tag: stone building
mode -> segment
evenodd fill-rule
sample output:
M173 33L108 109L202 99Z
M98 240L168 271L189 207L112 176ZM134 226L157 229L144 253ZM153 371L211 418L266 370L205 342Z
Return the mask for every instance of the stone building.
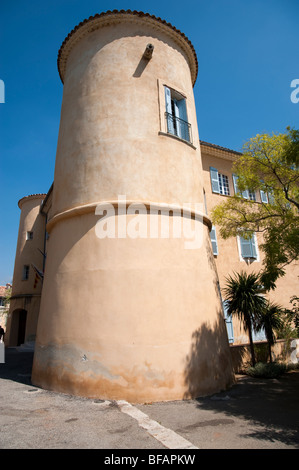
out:
M231 386L234 379L228 336L231 326L226 324L219 287L232 262L230 242L223 248L219 239L219 253L215 254L215 243L209 210L221 194L214 195L210 181L210 167L229 166L237 153L199 141L193 90L198 70L196 53L188 38L173 26L159 18L140 12L114 11L96 15L81 23L65 38L58 55L58 71L64 87L53 185L47 194L29 196L20 200L21 217L13 284L13 293L8 328L9 344L14 345L35 338L35 348L32 380L34 384L49 389L84 396L127 400L135 402L181 399L212 393Z

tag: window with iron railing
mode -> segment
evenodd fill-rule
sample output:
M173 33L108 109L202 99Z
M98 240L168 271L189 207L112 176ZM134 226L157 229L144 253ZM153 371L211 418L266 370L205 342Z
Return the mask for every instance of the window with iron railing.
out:
M181 95L177 92L165 86L165 98L166 110L165 115L167 132L187 142L192 143L191 125L188 121L187 116L186 103L186 99Z

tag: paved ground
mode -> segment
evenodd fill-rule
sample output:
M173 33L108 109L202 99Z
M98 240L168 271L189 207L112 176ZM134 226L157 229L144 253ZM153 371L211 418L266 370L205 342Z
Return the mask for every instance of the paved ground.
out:
M0 449L107 449L107 456L116 458L117 449L148 449L164 451L168 449L186 449L187 454L196 449L299 449L299 371L287 373L278 379L262 380L242 377L229 391L193 400L134 405L123 402L106 401L80 398L39 389L31 385L30 378L33 352L22 352L15 348L8 348L5 353L5 363L0 365Z

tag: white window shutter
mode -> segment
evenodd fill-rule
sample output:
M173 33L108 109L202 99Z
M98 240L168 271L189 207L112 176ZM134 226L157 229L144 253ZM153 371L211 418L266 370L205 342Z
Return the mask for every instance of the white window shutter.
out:
M257 258L257 251L255 235L254 234L250 240L251 244L252 255L252 258Z
M212 192L216 193L220 193L219 182L218 174L218 170L212 167L210 167L211 184L212 188Z
M166 108L166 112L170 113L170 114L172 113L171 104L171 93L169 88L165 86L165 98Z
M217 241L216 230L215 226L212 226L212 228L210 234L210 238L211 238L213 254L216 255L218 255L218 245Z
M235 194L240 193L239 189L238 188L238 176L234 174L233 175L233 182L234 186ZM248 199L249 199L249 192L250 191L246 190L241 193L241 194L243 198Z
M234 174L232 175L234 188L235 194L239 193L237 181L238 181L238 177Z
M226 324L227 331L229 343L233 343L234 341L234 335L233 330L232 317L228 315L227 310L226 302L224 300L223 304L224 316Z
M171 99L171 92L169 88L165 86L165 101L167 117L167 131L172 134L174 134L174 127L172 114Z
M260 190L260 192L261 202L266 203L268 203L268 197L266 192L262 190Z

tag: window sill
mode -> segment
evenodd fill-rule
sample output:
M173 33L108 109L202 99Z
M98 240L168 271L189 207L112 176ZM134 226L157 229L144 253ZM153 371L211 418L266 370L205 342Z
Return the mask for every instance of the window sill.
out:
M228 195L220 193L215 193L217 192L212 191L212 194L219 196L226 197L232 197L230 194Z
M193 144L173 134L167 133L160 131L159 130L158 134L161 135L169 137L181 142L189 146L195 150L198 148L193 145Z

